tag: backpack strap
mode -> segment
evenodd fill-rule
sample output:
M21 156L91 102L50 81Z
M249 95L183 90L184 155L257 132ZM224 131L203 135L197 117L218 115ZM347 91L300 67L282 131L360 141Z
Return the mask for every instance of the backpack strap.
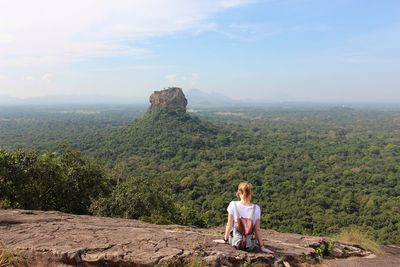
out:
M253 204L252 213L251 218L253 221L254 217L254 216L256 208L256 204Z
M255 229L254 217L256 208L256 204L253 204L252 213L251 217L253 228L253 233Z
M236 202L236 201L233 201L234 209L234 214L236 214L236 222L240 217L237 209ZM253 204L251 216L252 221L254 218L256 208L256 204Z
M236 217L236 220L235 219L234 217L234 222L237 222L238 218L239 220L239 215L236 204L236 201L233 201L234 207L234 213Z

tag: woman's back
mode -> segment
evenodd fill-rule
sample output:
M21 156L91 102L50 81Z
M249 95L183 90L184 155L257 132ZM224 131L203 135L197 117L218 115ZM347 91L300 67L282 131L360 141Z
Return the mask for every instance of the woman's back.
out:
M263 239L260 224L261 210L259 206L251 203L252 189L252 185L247 182L241 182L235 195L240 198L240 201L231 201L227 209L228 213L228 218L225 230L224 239L222 240L215 240L215 242L219 242L228 243L237 248L248 250L252 250L257 247L256 241L258 242L258 246L262 252L273 253L273 252L263 247Z
M228 213L234 216L234 221L236 222L238 218L238 216L241 217L246 218L250 218L253 220L253 224L255 224L258 218L259 219L260 219L261 213L260 207L259 206L255 204L245 205L239 201L231 201L227 209Z

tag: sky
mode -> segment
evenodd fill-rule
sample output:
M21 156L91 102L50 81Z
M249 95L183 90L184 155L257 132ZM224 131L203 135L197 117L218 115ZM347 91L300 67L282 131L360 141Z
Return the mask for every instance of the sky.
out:
M136 98L147 98L153 91L172 86L179 86L185 90L196 88L206 92L216 92L235 99L279 101L354 102L400 102L400 1L396 0L160 0L67 0L0 0L0 94L24 98L49 95L75 95L81 97L96 95Z

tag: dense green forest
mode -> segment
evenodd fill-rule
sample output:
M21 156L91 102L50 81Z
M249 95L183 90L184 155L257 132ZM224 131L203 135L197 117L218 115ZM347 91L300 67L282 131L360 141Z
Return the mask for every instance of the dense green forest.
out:
M143 219L159 223L176 223L203 227L221 225L226 220L226 206L233 199L237 184L244 179L255 185L254 201L262 207L262 226L281 231L320 235L333 234L350 225L360 225L382 243L400 243L400 110L332 107L271 107L199 109L188 114L171 110L164 110L144 115L145 107L41 107L0 108L0 198L2 207L56 209L70 212Z

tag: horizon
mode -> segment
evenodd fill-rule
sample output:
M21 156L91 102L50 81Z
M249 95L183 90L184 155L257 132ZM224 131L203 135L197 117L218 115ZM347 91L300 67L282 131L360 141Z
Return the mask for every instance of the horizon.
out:
M205 93L220 94L237 101L335 103L400 103L400 77L398 73L400 61L400 3L394 0L376 1L339 0L335 1L297 0L278 1L274 0L220 0L216 1L176 0L166 2L157 0L142 2L117 0L110 3L91 0L81 2L76 0L56 2L48 0L40 0L32 2L19 0L0 2L0 98L6 96L21 98L65 96L74 97L103 97L131 99L147 99L153 91L172 86L182 87L185 92L193 88L198 88Z
M35 105L42 106L73 105L86 105L84 104L95 105L125 105L129 104L138 105L148 105L151 93L145 97L127 97L102 94L53 94L47 95L22 97L0 94L0 106L12 106ZM259 105L279 104L310 105L358 105L386 105L390 106L400 104L400 101L388 101L384 102L374 101L345 101L326 101L322 100L318 101L304 100L283 100L247 98L239 99L232 98L217 92L208 92L197 89L191 89L187 90L183 90L185 95L188 100L188 106L190 106L195 96L190 99L185 93L195 90L200 92L200 101L207 101L206 97L215 94L221 97L226 97L226 100L218 100L212 99L209 103L203 103L207 106L213 106L213 104L221 104L224 106L232 106L236 104L243 106L254 104ZM2 96L18 102L14 102L9 104L1 100ZM51 100L55 100L54 104L50 102ZM196 106L200 103L194 101Z

